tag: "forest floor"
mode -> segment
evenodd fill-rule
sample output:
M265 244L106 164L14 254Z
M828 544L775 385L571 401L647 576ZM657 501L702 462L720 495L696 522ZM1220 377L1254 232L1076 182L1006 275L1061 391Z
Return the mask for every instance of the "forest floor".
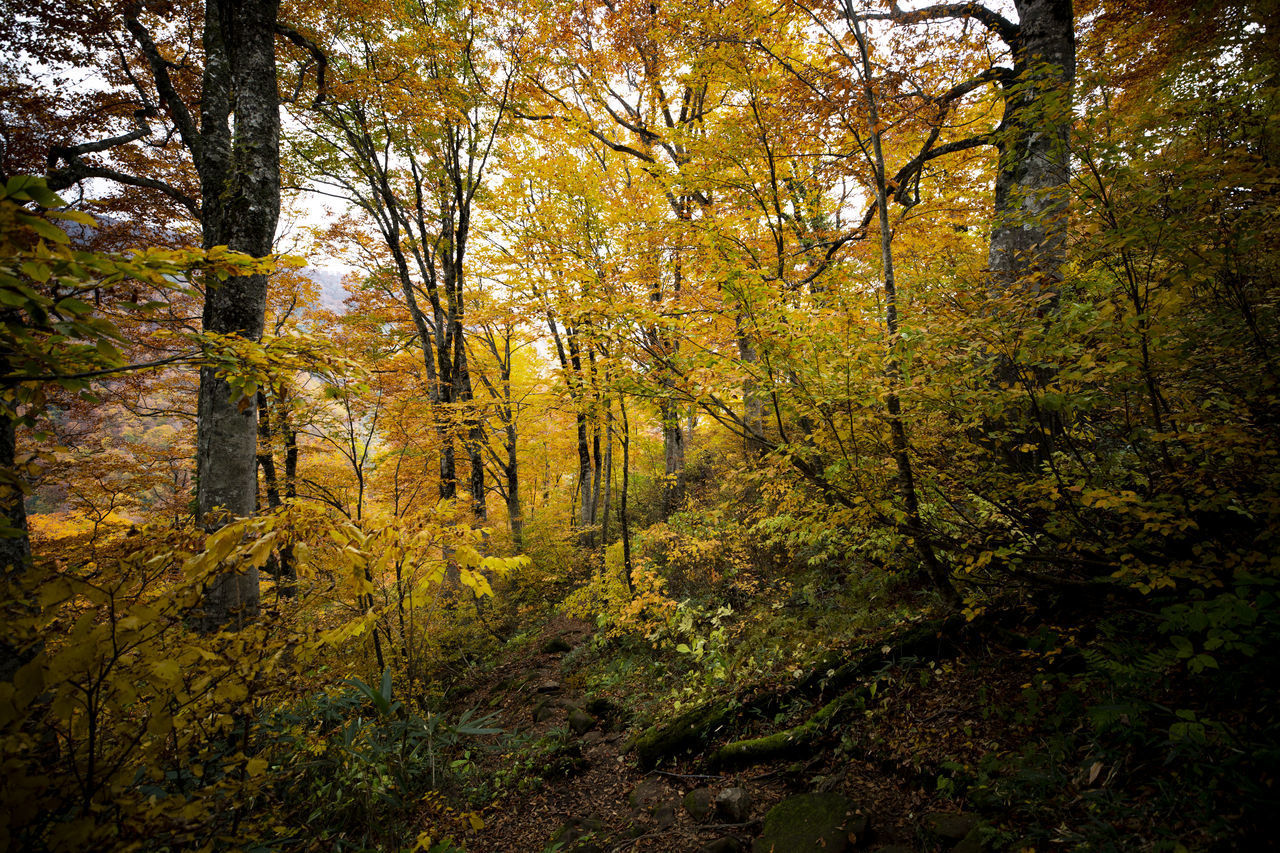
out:
M977 850L1000 834L1007 843L1018 828L1001 814L976 814L951 780L957 774L974 777L985 758L1035 750L1037 720L1028 713L1020 724L994 709L1020 706L1028 689L1055 690L1047 684L1032 686L1045 671L1046 656L1021 644L972 643L939 659L910 658L887 664L859 684L875 702L837 721L813 747L734 769L708 765L710 749L732 737L755 737L788 727L817 706L811 701L792 711L740 719L701 747L669 758L645 771L627 747L636 729L627 718L627 685L619 685L612 694L587 695L579 665L583 645L592 642L590 625L555 614L531 637L453 691L455 706L495 713L505 735L499 748L475 758L478 777L502 780L477 807L484 826L453 835L471 853L507 851L650 851L654 853L749 850L761 833L764 816L783 799L807 792L833 792L847 797L852 819L836 849L900 851ZM1097 767L1068 785L1101 786L1113 778L1112 768ZM440 825L440 812L428 809L421 830ZM980 821L983 827L962 840L972 823ZM1071 827L1062 826L1063 841L1071 835ZM713 802L727 790L727 803ZM961 815L950 822L938 815Z

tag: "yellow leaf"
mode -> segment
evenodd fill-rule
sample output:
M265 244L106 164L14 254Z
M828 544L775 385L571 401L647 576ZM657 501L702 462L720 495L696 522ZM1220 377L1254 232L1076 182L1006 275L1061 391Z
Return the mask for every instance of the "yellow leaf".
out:
M247 556L247 561L249 565L260 568L266 564L272 552L275 542L274 537L269 535L257 540L250 549Z
M149 721L147 727L148 733L156 737L164 737L169 734L173 727L172 715L166 713L162 713L152 717Z
M475 549L467 545L463 545L456 550L455 559L459 565L469 568L479 567L482 562L482 557Z
M260 775L266 771L269 765L267 760L262 758L252 758L247 762L246 771L250 777L255 777Z
M460 572L460 579L462 583L474 590L477 595L488 596L492 596L493 592L488 580L481 573L468 570L464 570Z
M152 663L152 669L155 675L165 682L171 684L175 683L181 678L181 671L178 663L173 660L165 660Z
M236 523L223 528L211 536L206 542L205 553L202 558L215 565L222 562L235 548L243 532L242 527Z

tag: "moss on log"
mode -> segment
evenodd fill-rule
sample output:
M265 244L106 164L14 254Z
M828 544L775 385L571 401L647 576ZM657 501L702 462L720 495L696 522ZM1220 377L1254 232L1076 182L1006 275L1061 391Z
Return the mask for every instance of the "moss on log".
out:
M957 635L970 625L961 614L954 614L942 619L930 620L852 652L846 653L845 663L832 667L833 652L827 652L799 685L799 689L806 692L829 691L840 691L864 676L872 673L904 658L919 657L935 657L955 653Z
M637 735L629 744L630 751L634 753L641 767L647 769L652 767L662 758L704 743L712 733L726 723L732 713L727 699L701 704L682 713L673 720L653 726Z
M762 738L738 741L718 750L711 760L726 763L758 761L800 749L815 738L826 721L845 702L861 696L861 691L847 690L860 679L904 658L928 658L953 654L957 647L956 637L968 626L963 616L952 616L919 624L852 652L831 651L822 656L812 672L787 694L792 697L835 691L836 697L803 725ZM652 768L661 758L705 745L712 735L741 714L767 704L782 704L782 696L767 695L733 707L727 699L697 705L667 722L655 725L635 736L626 747L636 756L642 769Z
M851 706L864 705L870 691L864 687L841 694L818 710L812 717L800 725L762 737L730 742L713 753L709 760L712 765L721 766L757 763L808 751L826 731L830 723Z

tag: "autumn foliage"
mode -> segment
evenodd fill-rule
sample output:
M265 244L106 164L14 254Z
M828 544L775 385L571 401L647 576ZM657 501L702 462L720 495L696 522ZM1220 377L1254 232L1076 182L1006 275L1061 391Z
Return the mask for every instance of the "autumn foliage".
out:
M591 0L486 3L302 0L281 5L276 48L284 205L274 256L250 257L201 240L196 227L231 196L199 197L208 151L188 137L215 93L204 65L216 52L202 3L136 3L77 12L42 2L0 28L0 366L0 775L0 845L36 849L214 849L293 844L304 823L330 821L317 837L376 847L428 794L455 796L418 846L483 828L469 745L499 733L480 711L453 712L450 689L552 607L596 625L599 653L665 660L634 687L644 712L783 689L843 641L929 614L1045 620L1079 646L1084 675L1072 675L1097 737L1078 750L1156 750L1120 722L1210 775L1200 749L1240 743L1240 771L1274 783L1274 725L1259 685L1239 686L1274 639L1280 497L1277 257L1280 178L1275 12L1270 3L1015 2L1016 16L978 4L784 3ZM256 421L257 512L236 519L197 505L201 371ZM214 331L208 307L226 284L269 276L263 331ZM260 571L261 613L209 621L210 588ZM1196 844L1239 842L1258 812L1246 801L1240 829L1197 823ZM1221 691L1237 689L1259 716L1227 713ZM837 589L845 612L808 618Z

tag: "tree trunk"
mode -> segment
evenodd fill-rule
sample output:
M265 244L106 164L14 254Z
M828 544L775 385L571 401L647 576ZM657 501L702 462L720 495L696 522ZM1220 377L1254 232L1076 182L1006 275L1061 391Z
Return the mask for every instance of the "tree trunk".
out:
M506 439L507 462L505 466L506 482L506 500L509 524L514 547L518 553L523 551L523 515L520 493L519 472L517 452L517 437L515 425L509 423L506 428Z
M745 373L742 383L744 440L746 453L749 459L756 460L762 458L767 449L764 437L764 405L760 397L757 383L752 372L759 360L758 354L750 339L745 332L740 330L737 337L739 357L745 368Z
M630 431L624 396L619 397L622 430L623 474L619 511L623 549L623 569L628 590L633 597L635 590L632 574L632 560L628 508Z
M663 516L666 517L677 511L683 499L685 455L680 409L677 402L669 398L659 399L659 407L663 433L665 479L663 492L662 507Z
M30 564L31 554L25 506L25 497L19 473L15 470L16 454L15 422L6 411L0 409L0 502L0 523L8 529L0 532L0 590L7 602L17 601L18 596L14 584ZM10 683L18 669L33 657L33 650L15 647L0 638L0 683ZM0 371L8 372L7 360L0 359Z
M1017 293L1041 315L1055 308L1065 255L1070 166L1069 159L1069 133L1073 115L1071 93L1075 75L1075 43L1071 0L1015 0L1020 21L1013 51L1014 64L1012 80L1005 88L1005 112L998 136L999 162L995 185L995 220L990 241L989 266L998 295Z
M269 400L261 390L258 394L258 465L262 471L268 509L275 510L282 506L280 477L275 462L276 432L273 428ZM276 578L276 590L281 597L293 597L296 593L296 571L293 565L291 546L285 546L277 553L272 553L263 569ZM291 442L293 457L292 471L296 474L296 436ZM286 462L287 471L290 465ZM287 448L286 460L289 452Z
M202 92L200 144L194 153L201 180L203 245L207 248L222 245L259 258L271 254L280 205L279 120L274 42L279 0L207 0L204 37L206 60ZM217 530L230 517L246 517L254 513L257 488L257 399L236 397L211 366L201 369L197 437L197 504L199 518L207 531ZM206 282L203 330L257 340L262 336L266 305L267 275L253 275ZM202 625L207 631L252 620L259 610L258 569L231 569L213 580L205 597Z
M887 385L887 403L892 450L898 477L898 485L906 510L905 531L913 543L932 583L950 603L957 603L960 598L937 557L920 515L918 498L898 389L901 383L901 371L894 350L897 345L899 329L894 261L892 250L892 230L888 210L889 197L878 115L878 99L874 89L872 69L866 37L856 17L850 17L849 22L858 45L861 58L864 89L867 104L872 154L872 164L875 175L885 302L885 320L889 353L885 370Z
M1005 112L997 137L999 159L994 191L994 220L989 249L990 289L995 315L1019 326L1056 313L1065 259L1070 180L1069 135L1072 118L1072 89L1075 73L1075 46L1071 0L1016 0L1020 21L1013 49L1014 67L1010 82L1005 84ZM1059 415L1029 406L987 426L989 431L1008 430L1010 434L994 443L1005 464L1014 470L1033 474L1052 454L1054 439L1063 426ZM1051 381L1051 370L1020 365L1004 353L995 360L993 380L999 386L1017 387L1026 380L1041 388Z
M577 442L579 467L578 476L579 506L578 524L585 532L594 524L594 518L592 513L594 502L592 495L592 468L587 417L585 413L579 412L576 416Z
M600 466L603 471L603 485L600 496L601 546L609 545L613 467L614 418L612 408L612 401L606 398L605 438L603 462Z

